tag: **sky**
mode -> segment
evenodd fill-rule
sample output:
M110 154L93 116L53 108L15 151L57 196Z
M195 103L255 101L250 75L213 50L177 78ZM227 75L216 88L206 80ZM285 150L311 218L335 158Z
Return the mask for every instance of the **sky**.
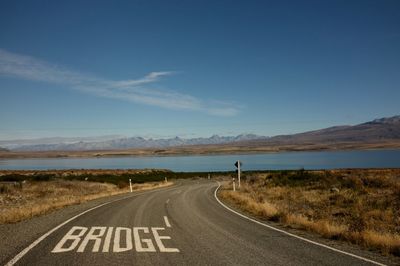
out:
M120 1L17 1L0 1L0 140L52 137L79 137L108 135L139 136L150 138L181 137L186 138L249 133L269 136L307 131L337 125L350 125L400 114L400 1L377 0L339 1Z

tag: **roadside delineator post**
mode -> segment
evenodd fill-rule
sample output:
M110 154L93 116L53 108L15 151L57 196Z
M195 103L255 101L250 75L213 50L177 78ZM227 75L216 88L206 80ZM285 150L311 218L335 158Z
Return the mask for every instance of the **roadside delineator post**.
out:
M208 174L208 178L210 181L210 174Z
M235 178L233 178L233 191L236 191Z
M165 183L169 182L167 181L167 177L165 177Z
M133 192L132 187L131 179L129 179L130 191L131 192Z

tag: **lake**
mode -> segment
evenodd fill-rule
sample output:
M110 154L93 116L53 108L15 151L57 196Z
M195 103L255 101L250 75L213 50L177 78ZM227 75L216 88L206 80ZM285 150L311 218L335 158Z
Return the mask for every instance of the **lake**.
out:
M0 169L17 170L35 170L58 169L121 169L134 168L139 169L148 168L169 169L175 171L185 172L196 171L228 171L235 170L234 161L241 160L243 164L242 170L266 170L297 169L301 168L310 169L356 168L396 168L400 167L400 150L372 150L370 151L334 151L312 152L285 152L279 153L257 154L219 155L185 156L143 157L119 157L97 158L65 158L43 159L12 159L0 160Z

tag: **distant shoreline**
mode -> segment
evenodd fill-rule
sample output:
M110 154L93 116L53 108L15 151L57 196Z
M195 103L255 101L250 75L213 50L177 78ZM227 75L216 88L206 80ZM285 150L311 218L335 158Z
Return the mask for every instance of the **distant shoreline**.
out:
M311 143L303 144L269 145L263 145L235 144L185 146L181 146L165 148L126 149L116 150L98 150L76 151L0 151L0 159L37 159L60 158L92 158L115 157L147 157L170 156L221 155L248 154L279 153L284 152L311 152L326 151L377 150L396 150L400 149L400 141L398 142L364 143L366 144L347 142L338 143L318 144Z

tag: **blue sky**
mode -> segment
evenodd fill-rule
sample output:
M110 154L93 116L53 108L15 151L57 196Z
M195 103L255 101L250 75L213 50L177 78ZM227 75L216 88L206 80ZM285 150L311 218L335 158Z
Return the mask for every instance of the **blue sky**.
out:
M378 118L400 114L400 1L368 1L63 1L0 1L0 139L31 138L57 136L93 136L113 134L129 136L160 137L182 136L187 137L249 133L268 135L286 134L344 124L355 124Z

